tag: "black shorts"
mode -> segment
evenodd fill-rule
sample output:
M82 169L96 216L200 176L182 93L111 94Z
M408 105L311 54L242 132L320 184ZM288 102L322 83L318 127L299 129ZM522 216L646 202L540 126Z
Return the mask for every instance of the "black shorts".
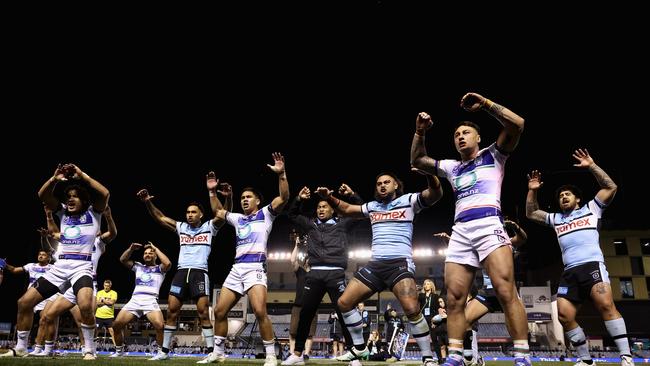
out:
M336 333L330 333L330 337L332 340L332 341L336 342L340 342L341 340L341 335L340 335Z
M490 313L499 311L503 311L503 310L495 294L493 289L481 289L475 297L475 299L485 306Z
M199 269L179 269L173 279L169 292L169 294L175 296L181 301L187 298L195 299L204 296L209 296L210 287L208 274L207 271Z
M400 258L396 259L371 261L365 266L358 270L353 276L375 292L379 292L387 288L392 291L395 284L406 278L414 278L414 273L415 269L411 259Z
M101 329L102 327L111 328L113 324L114 318L96 318L96 322L97 328L99 328Z
M557 297L561 297L576 303L581 303L585 300L590 298L591 289L596 283L605 282L609 283L609 279L607 271L603 263L599 262L589 262L569 269L564 271L560 279L557 292Z

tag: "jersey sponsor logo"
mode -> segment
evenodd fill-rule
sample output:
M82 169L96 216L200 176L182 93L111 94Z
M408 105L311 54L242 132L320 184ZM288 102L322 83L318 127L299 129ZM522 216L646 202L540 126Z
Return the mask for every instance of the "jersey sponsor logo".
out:
M153 278L151 274L147 273L142 273L139 278L139 280L141 283L145 283L153 281Z
M476 184L477 180L477 174L474 171L455 177L453 181L453 184L457 191L463 191L468 189L472 187ZM478 190L470 190L462 193L457 197L459 198L478 193Z
M66 226L64 230L63 235L64 239L61 240L63 240L67 239L72 240L77 238L81 236L81 230L79 227L75 226Z
M407 213L406 209L400 209L384 212L372 212L369 216L372 223L384 221L409 221L411 220L407 217Z
M566 295L568 292L568 287L558 287L558 294L561 294Z
M209 237L207 233L203 233L195 236L190 236L186 234L182 234L179 236L181 245L188 244L201 244L208 243L209 241Z
M559 225L555 227L556 232L558 235L567 233L575 230L580 229L587 227L594 227L590 221L590 217L583 218L578 219L566 224Z
M251 225L247 224L243 224L245 225L240 225L237 231L237 234L238 238L243 239L247 237L251 234L252 230Z

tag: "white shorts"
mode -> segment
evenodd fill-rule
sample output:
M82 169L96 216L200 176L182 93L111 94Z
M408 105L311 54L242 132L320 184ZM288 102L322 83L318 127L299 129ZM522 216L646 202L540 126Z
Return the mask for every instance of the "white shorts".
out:
M93 276L92 267L92 262L88 261L59 259L43 277L49 282L59 289L59 292L63 293L64 292L75 284L77 280L84 276L89 276L92 280Z
M232 268L230 272L223 284L223 286L243 296L251 287L258 284L267 287L267 275L263 263L237 263L232 266Z
M76 296L72 287L69 287L62 296L68 301L73 304L75 305L77 304L77 300ZM93 298L96 298L97 290L97 282L93 280Z
M447 252L446 261L447 262L469 265L476 268L481 268L481 262L492 252L502 246L510 245L511 241L504 228L503 224L498 216L491 216L466 222L457 222L452 228L452 233Z
M35 313L44 309L47 303L47 302L51 302L55 301L60 294L61 293L57 293L38 303L34 308L34 313Z
M152 296L142 295L134 295L129 301L122 309L121 311L127 311L139 318L153 311L161 311L158 303L156 298Z

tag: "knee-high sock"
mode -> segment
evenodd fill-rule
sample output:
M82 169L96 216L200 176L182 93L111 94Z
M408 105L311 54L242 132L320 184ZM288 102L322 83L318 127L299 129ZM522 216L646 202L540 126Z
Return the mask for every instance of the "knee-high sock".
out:
M205 340L207 348L208 348L208 353L210 353L213 351L214 343L214 334L212 326L202 326L202 334Z
M95 329L95 325L89 325L82 323L80 325L82 332L84 340L84 353L90 353L94 354L96 350L95 348L94 335Z
M176 326L171 326L165 325L164 327L164 331L163 335L164 335L163 339L162 352L167 353L169 353L169 349L171 341L172 336L174 332L177 328Z
M591 359L588 348L588 345L586 341L586 337L582 328L579 326L566 332L566 336L576 350L579 358L584 361L590 361Z
M220 336L215 336L214 339L214 352L215 352L220 355L224 355L225 351L225 343L226 337Z
M466 361L472 361L474 358L473 349L472 351L473 337L473 331L471 330L466 330L464 335L463 344L463 355Z
M409 320L411 327L411 331L412 335L415 339L420 349L423 358L433 358L431 350L431 340L429 327L425 318L420 314L418 318L414 320Z
M366 345L364 344L364 340L362 332L362 318L360 313L355 308L349 311L342 314L345 323L348 330L350 334L355 348L359 350L365 349Z
M478 340L478 333L477 331L473 329L472 332L472 350L474 359L477 360L479 359Z
M619 350L620 355L631 355L628 338L627 337L626 326L623 318L619 318L617 319L609 320L604 322L607 330L610 335L614 340Z

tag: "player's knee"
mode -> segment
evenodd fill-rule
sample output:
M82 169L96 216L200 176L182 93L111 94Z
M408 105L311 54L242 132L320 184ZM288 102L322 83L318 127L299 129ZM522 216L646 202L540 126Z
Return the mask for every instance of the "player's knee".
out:
M558 319L563 326L567 326L568 325L574 321L574 317L572 314L560 312L558 314Z
M214 313L215 320L220 321L226 319L227 309L225 309L215 308Z
M346 301L346 299L342 297L340 297L337 302L337 305L340 311L343 312L347 312L353 309L355 305L348 301Z
M603 316L610 317L618 312L615 305L613 301L609 300L607 300L602 302L596 305L596 306L598 310Z
M34 302L27 298L26 294L25 296L22 296L18 299L17 304L19 311L25 311L30 310L34 308Z
M502 303L510 304L511 302L516 301L515 291L513 286L509 284L505 284L499 287L501 288L495 288L495 292L497 296Z
M265 318L267 315L266 307L264 306L260 307L257 307L253 309L255 315L258 320Z
M410 320L418 318L421 312L420 311L419 305L416 303L415 305L411 304L404 306L403 307L405 314Z

